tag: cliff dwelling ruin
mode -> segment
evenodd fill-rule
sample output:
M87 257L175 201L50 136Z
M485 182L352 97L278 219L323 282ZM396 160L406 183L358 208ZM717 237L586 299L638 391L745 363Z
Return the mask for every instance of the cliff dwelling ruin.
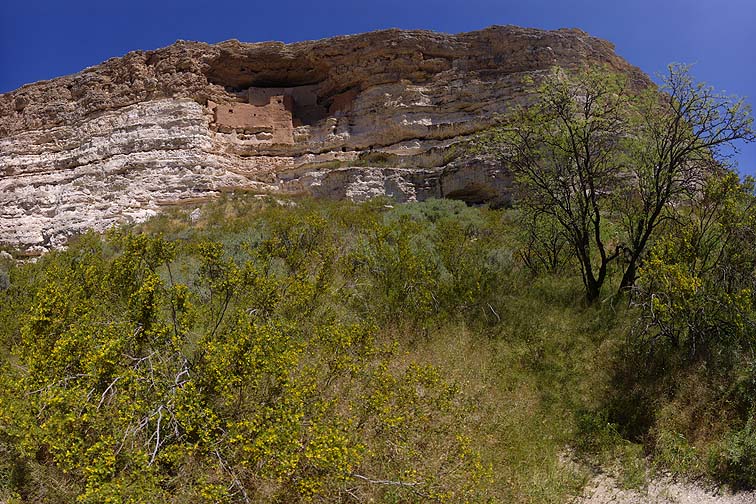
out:
M326 105L319 103L317 92L317 84L293 87L250 87L236 94L246 102L216 103L208 100L208 107L213 111L215 124L220 132L240 131L257 135L260 140L277 144L294 144L294 128L304 125L311 125L329 116L339 116L349 111L358 92L352 89L337 95L328 100Z

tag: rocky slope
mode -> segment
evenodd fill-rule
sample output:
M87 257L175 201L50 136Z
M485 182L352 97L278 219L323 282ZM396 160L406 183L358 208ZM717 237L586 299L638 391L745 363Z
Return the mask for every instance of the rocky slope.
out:
M114 223L145 219L165 205L190 204L233 190L363 199L383 193L404 201L442 196L496 204L506 203L510 181L506 171L486 160L460 156L456 145L490 124L496 116L529 96L524 76L537 77L554 65L572 67L593 63L605 64L644 84L648 77L616 55L612 45L578 30L543 31L503 25L475 32L452 35L423 31L391 30L291 44L272 42L248 44L233 40L213 45L181 41L160 50L133 52L72 75L27 85L0 96L0 241L36 252L63 244L69 236L88 228L103 229Z

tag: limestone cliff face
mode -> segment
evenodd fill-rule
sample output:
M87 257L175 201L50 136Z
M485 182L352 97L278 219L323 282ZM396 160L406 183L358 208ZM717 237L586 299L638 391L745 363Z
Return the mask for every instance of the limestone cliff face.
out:
M114 223L143 219L158 212L161 206L196 202L229 190L249 190L277 194L300 194L361 200L383 193L402 201L452 196L472 202L505 203L510 182L507 171L486 160L460 156L456 145L492 123L496 115L529 97L524 76L538 77L553 66L574 67L591 63L606 64L641 84L649 82L644 74L615 55L612 45L578 30L547 31L499 26L456 36L425 31L390 30L286 45L274 42L249 44L231 40L216 45L181 41L157 51L136 51L66 77L34 83L0 96L0 241L39 251L65 243L66 238L87 228L103 229Z

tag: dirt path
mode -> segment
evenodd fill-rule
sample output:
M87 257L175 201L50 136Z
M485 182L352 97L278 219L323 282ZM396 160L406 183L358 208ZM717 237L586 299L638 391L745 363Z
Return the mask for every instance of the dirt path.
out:
M756 504L756 492L746 492L734 494L720 493L713 489L707 489L695 483L676 481L670 477L660 477L651 480L646 489L622 489L616 480L607 474L599 474L592 479L586 487L583 496L575 500L572 504L719 504Z

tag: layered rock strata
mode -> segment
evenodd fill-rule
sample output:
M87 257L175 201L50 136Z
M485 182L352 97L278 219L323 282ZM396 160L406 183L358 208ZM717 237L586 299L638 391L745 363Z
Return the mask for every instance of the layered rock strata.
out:
M460 145L514 105L526 101L534 81L555 64L566 68L602 63L645 85L648 77L616 55L612 45L578 30L543 31L502 25L475 32L452 35L423 31L392 30L291 44L272 42L247 44L233 40L213 45L181 41L160 50L133 52L72 75L27 85L0 96L0 242L39 251L64 244L68 237L89 228L101 230L115 223L144 220L166 205L191 204L234 189L276 194L300 194L361 200L384 194L402 201L451 196L473 203L506 204L511 181L505 169L485 159L460 155Z

